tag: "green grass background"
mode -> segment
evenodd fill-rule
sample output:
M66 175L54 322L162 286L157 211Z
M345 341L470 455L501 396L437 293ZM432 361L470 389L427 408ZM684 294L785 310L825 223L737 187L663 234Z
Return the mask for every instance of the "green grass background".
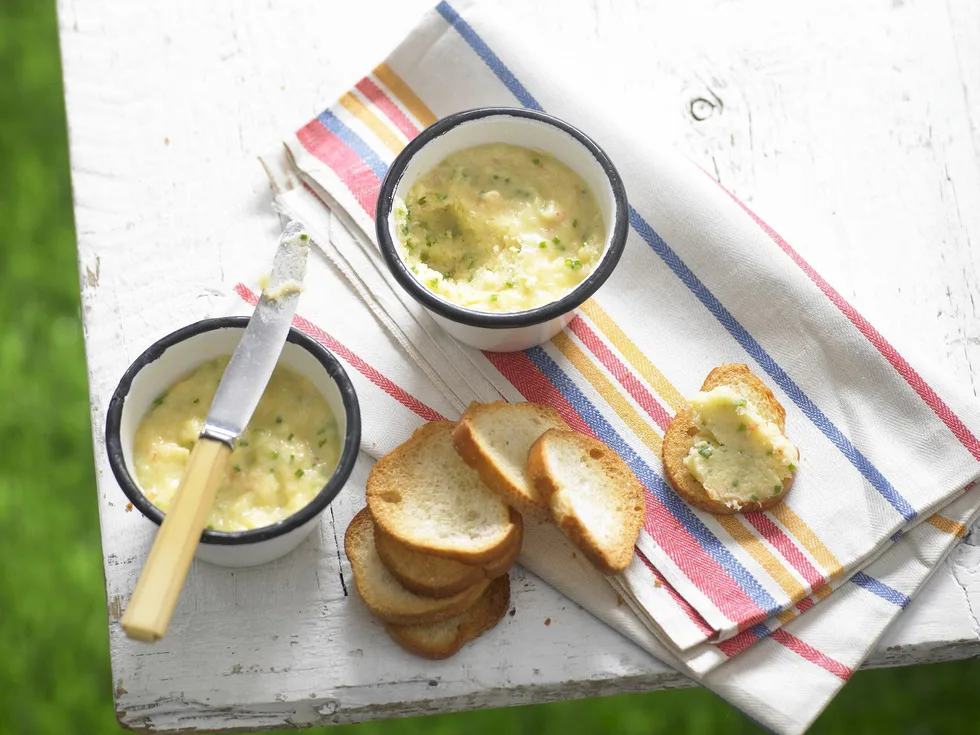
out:
M79 300L67 142L55 12L50 0L0 0L0 734L119 733L112 707L105 606ZM621 733L625 734L757 732L757 728L735 710L703 690L684 690L331 728L336 735L528 733ZM858 674L819 720L812 732L953 733L980 732L976 708L980 660Z

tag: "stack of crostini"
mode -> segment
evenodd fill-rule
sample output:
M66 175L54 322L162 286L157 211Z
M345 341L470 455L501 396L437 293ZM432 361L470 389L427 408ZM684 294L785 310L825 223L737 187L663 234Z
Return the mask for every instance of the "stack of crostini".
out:
M509 571L521 549L525 522L555 522L603 574L617 574L629 565L644 515L644 490L620 457L599 441L571 431L555 410L535 403L473 403L457 422L431 422L418 429L411 438L376 463L367 482L367 506L352 519L345 536L345 549L353 570L357 590L369 611L385 623L386 631L403 648L430 659L446 658L498 623L510 605Z

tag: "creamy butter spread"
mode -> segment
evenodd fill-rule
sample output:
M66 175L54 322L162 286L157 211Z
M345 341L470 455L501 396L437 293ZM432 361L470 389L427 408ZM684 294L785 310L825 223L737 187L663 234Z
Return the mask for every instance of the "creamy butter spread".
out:
M414 182L405 200L395 202L395 218L401 256L424 287L460 306L487 312L513 312L538 307L559 299L573 289L596 267L604 250L605 226L597 201L580 176L549 154L509 144L493 143L457 151Z
M240 437L228 462L225 477L207 521L208 528L221 531L238 531L262 527L281 521L307 505L329 480L338 462L341 449L337 423L324 398L308 379L279 365L275 370L244 434ZM136 478L147 498L165 513L171 505L190 453L204 425L204 420L230 357L223 357L204 363L173 385L164 395L158 397L136 431L133 454Z
M300 293L303 289L303 284L295 280L285 280L274 288L270 287L267 283L263 289L263 295L270 300L274 301L285 296L295 293Z
M783 492L786 481L793 476L799 456L797 450L776 424L767 421L750 401L727 385L697 393L690 401L699 432L685 462L692 475L701 482L710 497L736 510L750 502L761 502Z

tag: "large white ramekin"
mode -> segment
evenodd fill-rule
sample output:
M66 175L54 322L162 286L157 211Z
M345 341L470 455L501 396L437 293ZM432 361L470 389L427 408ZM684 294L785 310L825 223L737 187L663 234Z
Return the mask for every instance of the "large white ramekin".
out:
M310 380L325 399L336 419L343 446L338 466L329 480L309 504L284 520L266 527L240 532L204 531L195 556L205 561L227 567L248 567L267 563L291 551L303 541L318 523L321 515L349 478L359 450L361 427L360 411L353 385L337 359L317 342L295 329L291 328L279 362ZM159 526L165 515L146 498L135 479L132 454L136 428L155 399L199 364L234 351L248 322L248 317L224 317L200 321L171 333L147 349L126 371L110 402L106 426L106 445L111 469L120 486L133 505L148 519Z
M376 213L376 228L379 245L388 268L400 285L427 310L441 327L461 342L488 351L517 351L547 342L572 320L574 310L592 295L609 277L623 253L628 230L629 209L622 180L608 156L591 138L567 123L546 114L521 108L481 108L449 115L426 129L408 144L392 163L380 190ZM503 313L477 311L459 306L437 295L421 284L403 261L398 251L394 207L396 199L404 200L415 181L452 153L465 148L490 143L508 143L549 153L580 175L595 195L608 229L602 257L596 267L577 287L560 299L532 310Z

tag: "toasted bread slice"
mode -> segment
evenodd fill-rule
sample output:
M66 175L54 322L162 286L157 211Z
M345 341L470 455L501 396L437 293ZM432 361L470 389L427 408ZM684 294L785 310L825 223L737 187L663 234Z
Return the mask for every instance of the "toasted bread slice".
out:
M406 626L388 624L385 628L393 640L408 651L429 659L443 659L455 654L467 643L496 625L505 615L510 603L510 578L505 575L495 579L474 606L456 616L437 623Z
M613 451L596 439L570 431L553 429L544 433L530 449L528 471L539 491L548 501L553 517L560 528L604 574L614 574L622 571L630 564L645 512L644 489L624 461Z
M431 422L421 427L405 442L376 463L367 480L367 502L375 523L388 535L419 552L472 565L482 565L498 559L514 542L519 532L507 505L481 481L478 474L462 460L453 447L451 422Z
M464 565L459 562L421 553L404 544L375 527L375 542L379 557L395 578L408 590L420 595L437 598L449 597L483 580L496 578L506 574L513 565L520 551L523 537L523 526L520 515L515 512L514 516L520 532L514 542L509 545L502 556L483 566Z
M524 515L538 521L551 521L551 516L547 502L542 498L527 474L527 457L533 443L548 429L569 429L558 413L552 407L531 403L514 403L498 402L483 404L474 402L465 411L453 432L454 445L467 464L476 469L486 485Z
M766 498L759 502L747 502L736 509L710 497L701 483L690 472L685 461L700 431L694 422L692 408L684 408L674 416L665 434L662 449L662 456L666 476L674 490L686 501L697 507L714 514L730 514L765 510L779 504L787 494L793 482L793 477L785 481L781 495ZM721 385L727 385L754 405L762 417L785 430L785 410L768 387L743 364L726 364L713 369L705 379L701 387L701 391L709 391Z
M374 525L368 508L363 508L352 520L345 534L345 551L351 564L358 593L370 611L383 622L404 625L412 625L437 622L454 616L474 605L490 584L487 580L482 580L450 597L436 599L419 596L403 588L386 568L377 553L374 536Z

